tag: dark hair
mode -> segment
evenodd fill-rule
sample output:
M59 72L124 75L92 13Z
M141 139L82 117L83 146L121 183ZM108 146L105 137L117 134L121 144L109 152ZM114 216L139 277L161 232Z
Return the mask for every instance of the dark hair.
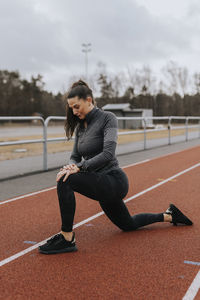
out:
M89 87L84 81L80 80L74 83L73 83L70 89L65 95L65 99L69 99L72 98L77 97L86 101L87 97L91 97L92 98L92 102L95 106L95 102L94 100L92 91ZM65 129L67 138L70 139L72 136L76 127L80 122L79 118L73 114L73 112L71 108L69 106L67 101L66 106L66 116Z

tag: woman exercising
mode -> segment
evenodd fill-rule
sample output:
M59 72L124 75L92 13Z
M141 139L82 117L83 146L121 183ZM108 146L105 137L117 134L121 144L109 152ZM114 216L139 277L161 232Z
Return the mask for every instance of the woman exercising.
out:
M124 231L131 231L143 226L157 222L170 222L175 225L179 223L190 225L194 224L172 203L167 210L163 213L154 214L150 213L144 213L131 216L123 200L123 198L127 195L129 186L127 176L119 166L115 153L117 142L117 119L113 113L104 111L96 107L92 91L84 81L80 80L73 84L66 96L67 100L66 111L66 122L65 127L67 139L71 138L75 131L75 140L69 163L61 169L57 175L57 191L60 209L62 224L60 233L55 235L39 248L39 253L51 254L76 251L75 234L73 231L73 223L76 205L74 192L77 192L90 198L98 201L106 216L118 227Z

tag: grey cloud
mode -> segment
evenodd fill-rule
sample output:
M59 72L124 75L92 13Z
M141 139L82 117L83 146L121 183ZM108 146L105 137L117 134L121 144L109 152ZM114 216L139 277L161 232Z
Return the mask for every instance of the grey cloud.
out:
M61 0L57 1L53 0L45 0L41 1L37 0L28 1L24 0L6 1L0 1L0 26L1 46L0 50L1 64L1 68L16 69L23 73L40 73L44 74L46 80L52 88L60 88L68 76L83 72L84 55L81 51L81 44L84 42L92 42L92 51L89 56L90 65L90 69L94 69L98 61L103 61L113 70L122 68L130 64L139 63L153 63L157 60L162 60L178 55L181 49L185 51L190 51L190 27L183 21L172 19L167 20L154 16L145 8L138 4L133 0L104 0L100 1L92 0L83 0L71 1Z
M60 24L51 22L42 15L36 13L31 5L27 5L25 1L8 1L3 5L1 4L0 28L1 42L0 55L3 59L3 63L1 65L8 68L16 68L26 70L47 70L51 65L67 60L66 50L62 49L60 38L60 30L61 32Z

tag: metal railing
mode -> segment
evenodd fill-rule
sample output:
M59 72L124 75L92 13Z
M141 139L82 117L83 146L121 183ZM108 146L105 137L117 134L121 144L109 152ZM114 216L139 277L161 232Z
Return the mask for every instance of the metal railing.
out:
M119 132L118 135L136 134L141 133L143 132L144 136L144 150L148 149L147 148L147 142L146 144L147 138L147 133L152 132L164 131L168 130L168 145L172 144L171 137L171 131L174 129L185 129L185 141L188 141L188 130L191 128L198 128L198 138L200 138L200 117L186 116L188 117L176 116L167 116L165 117L117 117L118 120L141 120L143 125L143 130L125 131L127 132ZM162 120L160 121L168 120L167 127L167 128L152 129L148 129L147 121L149 120ZM172 120L185 120L185 121L184 125L180 126L172 126ZM199 124L195 125L189 125L189 120L197 120Z
M198 128L198 138L200 138L200 117L195 117L189 116L185 117L173 116L167 116L165 117L117 117L118 120L129 120L135 121L133 120L138 120L142 121L142 125L143 129L137 130L128 130L124 132L118 132L118 135L127 135L134 134L143 133L143 140L144 144L143 149L146 150L147 148L147 133L151 132L168 131L168 145L172 144L171 133L173 129L185 129L185 141L187 142L189 139L189 128ZM47 143L51 142L66 141L66 137L52 138L47 138L47 131L48 125L50 121L55 120L63 121L67 118L59 116L50 116L45 120L41 117L17 117L8 116L4 117L0 117L0 121L31 121L36 120L41 122L43 127L43 139L31 139L14 141L0 142L0 146L5 146L25 144L38 143L43 143L43 170L46 171L48 170L48 159L47 161L48 154L47 147ZM148 120L154 120L167 121L167 126L163 128L158 128L148 129ZM185 123L181 126L172 126L172 120L181 120ZM194 120L198 121L198 124L194 125L189 124L189 120Z

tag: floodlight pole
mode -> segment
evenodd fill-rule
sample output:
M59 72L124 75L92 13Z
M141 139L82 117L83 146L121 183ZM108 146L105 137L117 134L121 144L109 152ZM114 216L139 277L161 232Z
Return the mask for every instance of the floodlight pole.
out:
M85 44L84 42L82 45L83 48L82 51L83 52L85 53L85 71L86 81L88 81L88 52L91 52L91 43Z

